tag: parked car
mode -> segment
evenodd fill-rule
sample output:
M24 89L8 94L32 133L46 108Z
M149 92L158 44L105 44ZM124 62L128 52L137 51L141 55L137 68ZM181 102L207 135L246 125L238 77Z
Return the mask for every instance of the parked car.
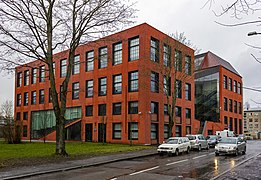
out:
M239 134L238 137L240 138L245 142L247 142L247 138L245 134Z
M157 150L159 154L168 153L169 155L176 154L174 155L179 155L179 153L184 152L190 153L189 152L191 148L189 140L187 137L171 137L165 142L159 146Z
M219 136L215 135L209 135L208 137L207 135L207 140L209 147L215 147L216 143L217 145L218 143L221 138Z
M196 135L186 135L190 141L191 147L193 149L198 149L196 150L201 151L203 149L207 149L208 151L209 147L208 143L206 139L203 135L199 134Z
M215 155L218 156L220 154L233 154L237 156L240 153L245 154L246 152L246 144L241 138L237 137L228 137L226 138L222 138L219 143L215 146Z

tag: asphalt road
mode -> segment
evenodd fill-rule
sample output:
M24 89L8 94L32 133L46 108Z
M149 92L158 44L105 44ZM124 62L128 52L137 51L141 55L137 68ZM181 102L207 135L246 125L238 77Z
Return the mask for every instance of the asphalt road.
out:
M260 153L261 141L249 141L247 144L247 151L245 155L233 156L215 156L213 148L209 150L204 150L200 152L193 151L188 154L184 154L170 157L166 155L162 156L157 155L148 157L132 159L133 160L126 160L92 167L69 171L38 176L32 177L30 179L50 180L55 179L81 179L102 180L106 179L115 180L127 180L132 179L139 180L144 180L151 179L149 180L190 179L210 179L214 178L219 179L222 175L230 173L232 169L236 169L238 165L242 164L249 158L255 156Z

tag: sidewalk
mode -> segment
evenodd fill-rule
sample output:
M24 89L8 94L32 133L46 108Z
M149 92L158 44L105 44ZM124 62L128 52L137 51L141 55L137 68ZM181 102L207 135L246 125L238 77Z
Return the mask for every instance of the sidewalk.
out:
M129 152L110 155L100 156L90 158L79 160L73 160L57 163L51 163L35 166L25 166L17 168L12 169L5 172L0 172L0 179L13 179L24 178L29 177L34 175L38 175L55 172L66 171L74 169L82 168L86 167L99 165L118 161L130 159L152 155L157 154L156 147L155 148L138 151Z

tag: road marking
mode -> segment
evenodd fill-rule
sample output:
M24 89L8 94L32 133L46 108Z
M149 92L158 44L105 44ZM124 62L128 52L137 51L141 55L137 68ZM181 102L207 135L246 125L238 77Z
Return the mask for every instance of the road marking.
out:
M189 160L187 159L179 161L178 161L166 164L167 166L179 163L184 162Z
M118 178L112 178L114 179L109 179L112 180L116 180Z
M215 153L214 151L213 153L209 153L209 155L214 155Z
M131 176L145 172L153 170L159 168L159 166L156 166L148 169L142 170L134 173L128 174Z
M196 159L207 156L206 154L204 155L198 156L191 159Z

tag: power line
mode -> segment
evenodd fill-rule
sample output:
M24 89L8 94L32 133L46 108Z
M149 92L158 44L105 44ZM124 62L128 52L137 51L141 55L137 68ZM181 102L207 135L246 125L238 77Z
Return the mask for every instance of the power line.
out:
M250 90L258 92L261 92L261 90L259 89L252 88L248 87L241 87L244 89Z

